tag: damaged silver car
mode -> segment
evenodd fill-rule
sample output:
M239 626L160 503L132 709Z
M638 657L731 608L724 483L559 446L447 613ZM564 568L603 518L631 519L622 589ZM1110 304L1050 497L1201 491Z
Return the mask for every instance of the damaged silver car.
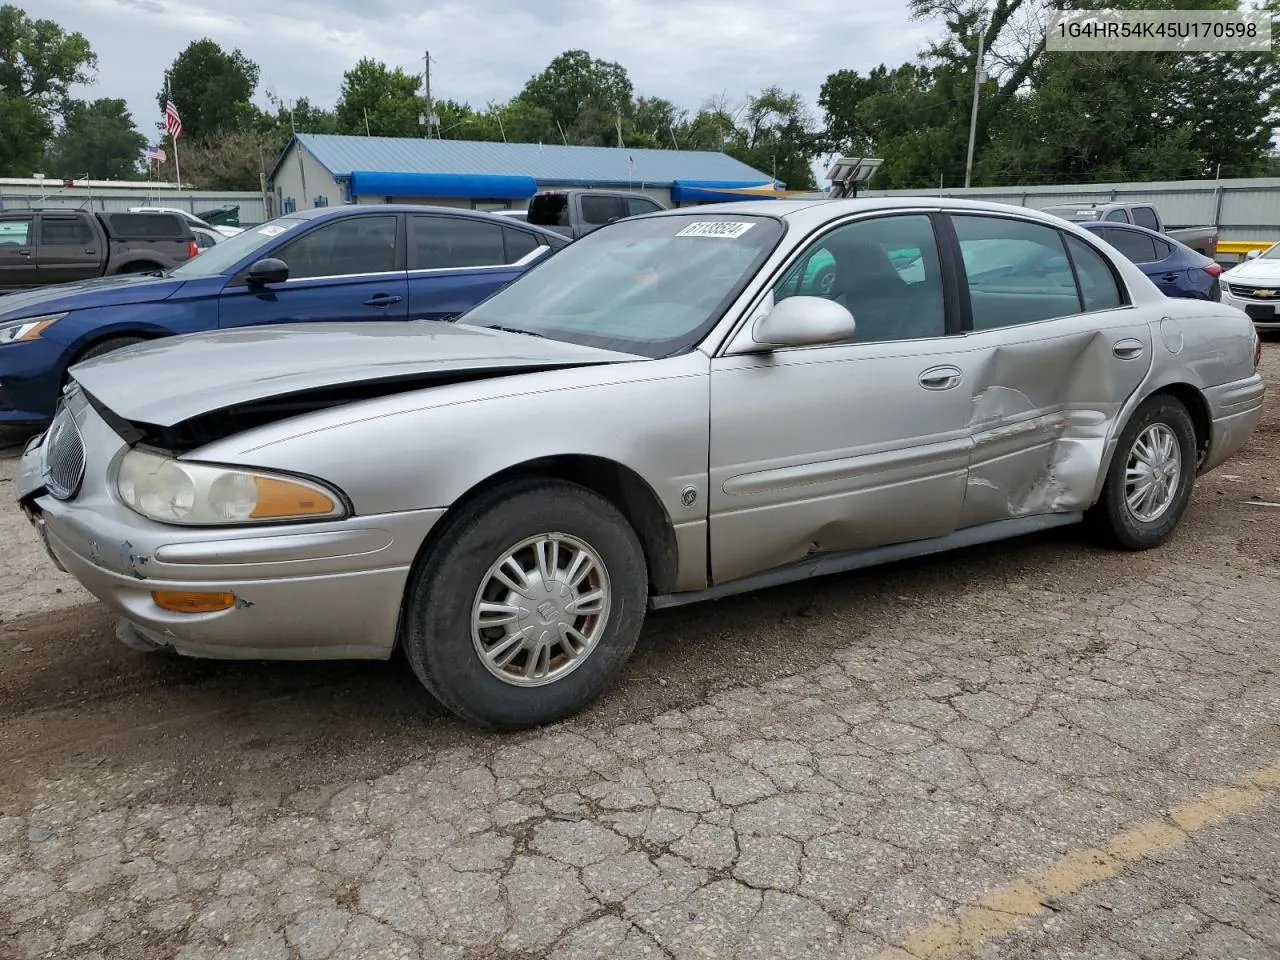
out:
M677 210L619 221L581 239L455 321L264 327L164 339L77 365L53 425L24 451L17 494L59 564L120 615L120 637L134 645L218 658L387 658L399 644L425 687L464 719L503 729L549 723L578 711L604 690L634 649L646 611L1084 521L1124 549L1149 549L1168 539L1186 510L1197 475L1217 467L1247 442L1261 414L1260 346L1246 314L1218 303L1166 299L1137 268L1079 228L1035 211L984 202L894 199L748 202Z

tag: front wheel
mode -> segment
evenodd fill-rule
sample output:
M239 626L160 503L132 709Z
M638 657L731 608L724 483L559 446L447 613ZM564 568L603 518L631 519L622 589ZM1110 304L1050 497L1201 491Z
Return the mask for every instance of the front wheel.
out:
M525 480L502 486L463 507L409 584L403 643L407 658L422 684L456 715L482 726L515 730L555 722L581 710L606 688L631 655L643 623L648 579L643 553L632 526L610 502L584 487L559 481Z
M1090 510L1088 518L1094 527L1116 546L1131 550L1144 550L1161 545L1170 537L1186 510L1193 491L1197 461L1197 447L1193 423L1184 405L1171 396L1159 395L1145 402L1135 413L1120 436L1099 502Z

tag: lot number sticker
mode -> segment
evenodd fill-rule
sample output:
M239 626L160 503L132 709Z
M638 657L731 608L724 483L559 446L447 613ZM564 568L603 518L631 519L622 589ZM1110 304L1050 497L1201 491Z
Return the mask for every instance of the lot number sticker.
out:
M678 232L675 236L687 236L714 237L730 239L736 239L740 237L753 227L754 223L746 222L703 221L691 224Z

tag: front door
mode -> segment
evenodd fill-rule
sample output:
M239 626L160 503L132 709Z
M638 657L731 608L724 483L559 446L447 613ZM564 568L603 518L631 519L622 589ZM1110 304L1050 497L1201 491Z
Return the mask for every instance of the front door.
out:
M956 530L964 494L970 445L968 427L975 362L958 331L958 318L948 310L932 217L923 213L860 219L827 232L802 253L773 288L774 301L796 294L832 298L850 308L857 326L853 340L839 344L715 358L712 364L710 412L710 535L713 580L720 583L821 553L944 536Z
M404 320L407 316L408 290L404 265L401 217L395 214L372 214L327 221L298 236L274 255L289 266L288 281L259 288L247 285L241 277L230 282L221 295L219 326L230 327L296 322Z
M34 219L30 216L7 216L0 220L0 289L18 289L37 286L40 282L35 254Z
M40 281L43 285L80 281L96 277L101 271L100 266L106 256L94 231L82 216L43 212L38 220L37 254Z
M964 335L978 372L972 383L974 397L970 424L973 448L960 524L961 528L1023 516L1077 511L1089 506L1107 439L1126 400L1141 383L1151 363L1152 339L1149 325L1138 312L1126 306L1115 274L1094 247L1049 225L1007 217L965 214L951 216L966 275L972 330Z

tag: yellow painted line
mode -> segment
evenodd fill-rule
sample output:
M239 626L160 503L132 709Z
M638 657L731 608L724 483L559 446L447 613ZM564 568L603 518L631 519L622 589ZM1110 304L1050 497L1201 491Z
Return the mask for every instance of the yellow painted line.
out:
M986 895L982 900L907 936L902 945L876 953L871 960L955 960L984 943L1014 931L1027 920L1048 913L1044 900L1074 895L1089 885L1114 877L1139 860L1186 843L1195 832L1255 808L1280 789L1280 763L1248 774L1229 785L1212 790L1167 812L1166 817L1141 822L1100 846L1073 852Z

